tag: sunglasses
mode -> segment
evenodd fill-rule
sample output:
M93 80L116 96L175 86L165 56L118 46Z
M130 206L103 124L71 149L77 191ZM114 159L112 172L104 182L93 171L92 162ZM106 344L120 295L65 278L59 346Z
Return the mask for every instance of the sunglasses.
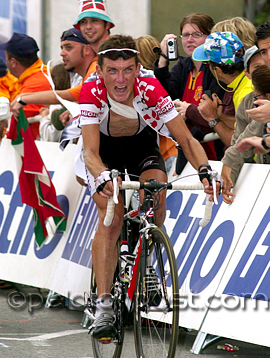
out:
M61 36L61 41L65 41L67 38L72 37L78 38L80 41L81 42L86 43L84 44L89 44L86 39L85 40L83 36L79 37L81 36L79 36L71 30L67 30L63 32Z
M103 55L108 58L112 60L116 60L120 57L121 57L125 60L136 56L139 52L139 51L132 49L125 48L121 49L109 49L102 51L98 52L98 56Z

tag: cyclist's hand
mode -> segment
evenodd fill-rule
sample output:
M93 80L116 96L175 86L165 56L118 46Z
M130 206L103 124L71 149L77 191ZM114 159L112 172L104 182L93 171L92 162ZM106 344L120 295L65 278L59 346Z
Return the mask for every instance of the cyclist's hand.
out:
M201 181L204 186L204 190L206 194L211 195L209 199L211 201L215 201L216 204L216 200L220 194L222 186L222 179L220 175L216 172L212 172L211 166L207 164L203 164L199 167L198 171L199 177ZM215 187L212 187L214 183ZM213 196L215 195L216 197Z
M101 172L98 177L96 177L94 182L95 184L96 192L100 195L105 198L108 198L112 196L113 194L113 185L111 177L111 172L108 170L104 170L106 171Z

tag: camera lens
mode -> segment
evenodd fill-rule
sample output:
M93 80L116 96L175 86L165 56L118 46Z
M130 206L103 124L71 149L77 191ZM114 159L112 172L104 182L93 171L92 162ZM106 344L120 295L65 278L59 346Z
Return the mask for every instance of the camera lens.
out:
M173 45L173 41L169 40L168 43L169 46L172 46Z

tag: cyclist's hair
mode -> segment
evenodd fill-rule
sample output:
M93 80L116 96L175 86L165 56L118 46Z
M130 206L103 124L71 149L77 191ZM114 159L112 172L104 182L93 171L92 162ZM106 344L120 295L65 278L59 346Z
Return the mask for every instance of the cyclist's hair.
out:
M192 26L192 24L197 25L197 26L202 33L205 34L209 35L211 31L211 30L215 23L213 19L208 15L203 13L193 13L184 17L180 24L180 34L182 34L182 32L184 25L189 24Z
M255 43L257 46L258 48L258 41L260 40L264 40L268 38L270 38L270 21L267 21L258 28L255 35Z
M19 57L11 53L10 51L6 51L7 57L10 61L12 59L10 58L15 58L23 67L27 68L31 66L38 60L37 51L36 51L31 54L29 54L27 58L25 58Z
M211 32L231 32L238 36L241 41L246 49L250 48L251 47L255 44L255 37L256 29L254 25L248 20L244 18L240 17L232 17L234 18L227 19L219 22L212 28Z
M268 93L270 93L270 70L266 65L262 65L253 71L252 76L252 83L257 93L257 90L260 94L265 96Z
M153 52L153 49L155 46L160 47L160 44L156 38L150 35L144 35L146 36L141 36L135 39L138 50L140 53L138 54L139 60L139 61L145 69L152 70L153 68L153 64L156 59L160 57L159 56L158 54Z
M122 35L116 34L118 35L113 35L101 42L98 51L99 52L109 49L122 49L124 48L137 50L136 42L135 42L134 38L128 35ZM102 69L104 59L104 55L99 55L98 58L98 64ZM137 54L134 56L136 65L139 63L138 55Z

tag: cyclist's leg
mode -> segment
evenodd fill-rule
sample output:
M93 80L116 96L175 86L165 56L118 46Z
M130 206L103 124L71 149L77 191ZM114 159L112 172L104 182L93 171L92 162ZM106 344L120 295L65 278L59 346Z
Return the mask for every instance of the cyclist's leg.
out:
M163 190L162 191L158 193L159 197L158 202L158 207L156 211L155 212L155 222L158 227L162 227L166 214L166 192L167 191ZM162 170L158 169L150 169L141 173L141 177L148 179L154 178L162 182L167 182L167 177L166 173ZM143 193L142 189L139 194L141 202L142 202Z
M93 197L97 207L99 216L99 221L97 231L96 231L92 246L92 250L93 264L97 286L97 293L99 297L109 294L113 280L115 270L117 263L117 248L116 244L121 231L123 219L123 208L121 195L119 198L119 203L115 207L115 212L112 224L108 227L104 226L103 221L106 213L107 199L102 198L99 194L95 193Z
M97 287L97 297L96 318L91 328L91 333L95 338L102 339L112 337L116 335L116 329L114 326L114 315L111 296L110 294L115 270L117 263L117 248L116 243L120 234L123 217L123 206L121 198L119 196L119 203L116 207L113 221L110 227L104 227L103 221L106 213L107 200L95 193L93 198L97 206L99 217L98 227L93 241L92 248L93 266Z

